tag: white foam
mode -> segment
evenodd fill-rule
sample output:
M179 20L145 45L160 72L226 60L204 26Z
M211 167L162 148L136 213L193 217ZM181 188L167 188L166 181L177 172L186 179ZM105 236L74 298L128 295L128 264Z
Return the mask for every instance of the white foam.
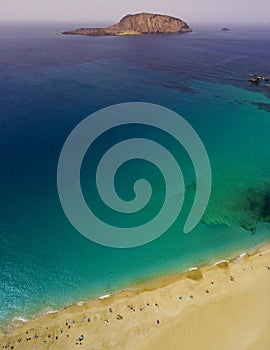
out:
M80 301L76 304L79 306L83 306L85 302L81 301Z
M213 266L216 266L222 263L228 263L231 261L227 260L223 259L225 260L222 260L215 262Z
M236 259L237 261L245 257L246 255L247 257L247 253L245 252L241 253Z
M14 317L13 320L13 322L21 322L25 323L28 322L28 319L27 319L22 316L17 316L19 317Z
M192 271L200 269L197 267L193 267L188 270L188 271Z
M105 299L110 297L111 295L112 294L107 294L102 296L101 296L97 299Z
M42 315L43 316L51 314L54 314L60 311L58 310L47 310L49 311L45 311Z

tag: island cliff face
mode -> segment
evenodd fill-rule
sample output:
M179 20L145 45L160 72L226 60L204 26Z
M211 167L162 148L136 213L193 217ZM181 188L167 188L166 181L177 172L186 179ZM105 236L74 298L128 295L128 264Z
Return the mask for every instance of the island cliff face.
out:
M63 34L81 35L96 36L114 36L137 35L145 34L164 33L182 33L191 32L192 30L187 23L177 18L165 15L154 14L146 13L139 13L141 14L128 15L121 19L119 23L106 28L82 28L63 32Z

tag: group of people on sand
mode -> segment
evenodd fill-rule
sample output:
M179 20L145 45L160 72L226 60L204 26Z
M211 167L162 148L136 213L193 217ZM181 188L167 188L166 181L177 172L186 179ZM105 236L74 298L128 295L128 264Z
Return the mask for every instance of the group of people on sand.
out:
M49 333L46 337L42 342L46 346L50 340L58 340L60 336L64 333L64 329L60 329L59 335L54 336ZM36 334L32 336L29 335L29 331L26 331L25 334L26 337L24 342L28 342L33 340L37 340L40 336ZM68 331L71 327L76 325L76 320L73 319L72 321L66 320L65 325ZM81 345L85 339L85 337L82 333L77 339L75 343L77 345ZM150 303L146 302L145 305L138 308L141 312L145 312L151 305ZM15 345L8 342L1 348L6 349L15 349ZM91 317L83 317L80 322L86 322L91 323ZM136 312L136 308L132 305L127 305L128 309L133 312ZM123 316L121 314L117 314L116 319L120 321L123 320ZM230 274L229 280L234 283L235 277ZM17 338L17 344L19 345L24 340L21 338ZM113 309L111 307L108 309L108 313L113 314ZM153 306L157 308L159 307L159 303L152 303ZM188 298L192 300L195 298L191 293ZM206 295L210 293L210 289L206 289L205 291ZM156 318L156 324L158 325L160 324L160 320ZM181 301L184 299L181 295L177 298ZM253 271L253 266L250 266L248 270ZM105 319L104 322L109 324L109 319ZM269 271L270 267L268 264L265 268ZM215 284L214 281L210 281L211 286ZM67 333L66 336L68 338L71 336ZM48 327L45 328L48 330Z

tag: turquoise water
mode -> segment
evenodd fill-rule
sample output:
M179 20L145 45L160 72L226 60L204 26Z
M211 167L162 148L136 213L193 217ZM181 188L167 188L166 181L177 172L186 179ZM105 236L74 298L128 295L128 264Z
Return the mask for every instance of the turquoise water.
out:
M1 163L0 280L0 323L10 322L14 317L29 317L76 302L116 291L136 281L169 272L182 271L191 267L232 256L270 241L269 218L269 174L270 154L267 142L270 128L269 93L267 87L253 87L246 82L247 75L260 67L258 74L270 75L267 47L270 40L269 32L259 27L250 38L245 28L236 29L230 38L209 28L199 28L193 35L179 36L152 36L140 38L83 38L55 36L55 32L65 28L58 26L11 28L7 26L1 28L3 47L0 69L2 77L0 84L1 117L0 122ZM113 104L134 101L156 103L178 112L194 127L205 144L212 166L213 188L209 206L201 222L193 232L187 235L183 233L183 226L194 196L194 173L188 156L171 141L151 130L142 130L143 136L157 138L169 148L181 164L188 190L183 212L172 228L157 240L139 248L123 250L104 247L87 240L72 227L63 213L57 193L56 176L58 158L65 139L78 122L99 109ZM123 195L129 197L128 174L136 171L136 167L123 170L119 187ZM91 199L91 192L88 186L90 166L85 158L82 180L86 198ZM155 200L161 199L157 193Z

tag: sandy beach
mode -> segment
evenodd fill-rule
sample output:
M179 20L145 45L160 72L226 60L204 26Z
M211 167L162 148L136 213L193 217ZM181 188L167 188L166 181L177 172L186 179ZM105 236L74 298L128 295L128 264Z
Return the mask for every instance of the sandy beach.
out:
M198 349L217 350L270 350L270 246L265 246L251 256L246 255L230 261L224 261L211 266L207 266L177 275L164 276L111 296L78 305L74 305L56 313L50 314L34 320L23 323L8 331L3 331L0 335L0 348L29 350L44 349L70 350L76 348L92 350L100 349L157 350L194 350Z

